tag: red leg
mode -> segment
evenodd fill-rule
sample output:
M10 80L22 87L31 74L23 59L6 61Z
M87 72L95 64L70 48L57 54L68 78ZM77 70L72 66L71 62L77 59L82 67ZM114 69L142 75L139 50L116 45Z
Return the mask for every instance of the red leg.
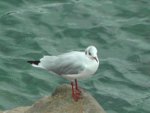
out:
M74 83L72 82L71 81L72 91L72 97L76 102L78 99L75 93L74 87Z
M81 91L79 89L77 79L75 79L75 86L73 81L71 82L72 90L72 98L76 101L78 101L81 97Z
M73 98L75 94L74 91L74 84L75 83L71 82L72 90L72 96Z
M79 91L78 82L76 78L75 80L75 86L77 94L79 94L80 96L81 92L80 89Z
M80 89L78 87L78 83L76 78L75 80L76 90Z

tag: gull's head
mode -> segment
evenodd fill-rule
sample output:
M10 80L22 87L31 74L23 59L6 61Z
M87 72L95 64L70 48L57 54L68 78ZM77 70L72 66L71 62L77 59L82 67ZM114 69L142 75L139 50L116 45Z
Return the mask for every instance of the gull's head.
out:
M94 61L99 62L97 54L97 50L95 46L91 46L87 47L85 51L85 55L86 55L92 60L96 60Z

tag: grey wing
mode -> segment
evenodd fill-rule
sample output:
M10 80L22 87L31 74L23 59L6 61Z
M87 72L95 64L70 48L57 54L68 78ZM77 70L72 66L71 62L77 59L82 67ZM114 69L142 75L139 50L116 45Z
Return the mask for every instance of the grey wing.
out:
M44 57L40 59L40 63L36 66L34 67L37 67L42 68L47 70L54 66L55 64L56 59L57 61L57 57L55 56L44 56Z
M71 53L67 53L59 56L44 56L41 60L40 58L40 62L39 67L41 67L47 70L55 73L59 75L77 74L81 72L85 69L84 65L80 62L79 58L81 57L76 57L74 54L79 54L75 52L69 52Z
M51 67L52 68L48 70L51 71L59 75L66 75L73 74L77 74L83 71L84 70L84 66L79 64L77 64L74 62L70 62L60 61L62 62L57 62L59 63L55 64L55 66Z

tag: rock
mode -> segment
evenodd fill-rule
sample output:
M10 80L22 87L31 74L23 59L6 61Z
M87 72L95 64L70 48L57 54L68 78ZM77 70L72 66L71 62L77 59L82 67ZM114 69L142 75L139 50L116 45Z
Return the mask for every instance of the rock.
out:
M28 110L30 107L18 107L11 110L7 110L7 111L2 112L2 113L24 113L26 110ZM0 113L1 113L1 112Z
M8 112L2 112L5 113L106 113L103 109L98 103L90 94L83 90L82 91L82 99L81 99L76 102L72 99L71 94L71 86L69 85L64 84L57 88L53 94L51 94L53 95L48 97L48 96L41 99L34 104L30 107L20 107L12 110Z

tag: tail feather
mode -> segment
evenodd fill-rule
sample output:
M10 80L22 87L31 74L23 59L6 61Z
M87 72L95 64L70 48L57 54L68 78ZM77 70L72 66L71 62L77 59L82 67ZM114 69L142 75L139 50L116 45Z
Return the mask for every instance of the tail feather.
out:
M28 63L38 65L40 62L41 61L27 61Z

